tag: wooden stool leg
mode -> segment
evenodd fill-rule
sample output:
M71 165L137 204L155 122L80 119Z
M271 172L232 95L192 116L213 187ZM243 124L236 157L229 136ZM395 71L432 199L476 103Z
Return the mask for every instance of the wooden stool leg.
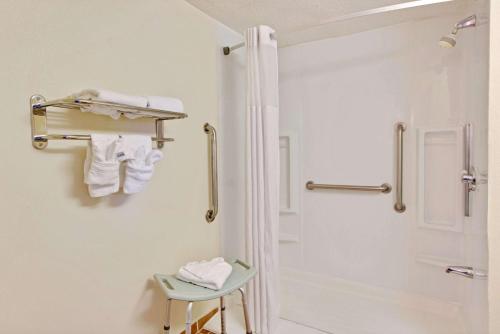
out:
M224 297L220 297L220 308L221 326L221 334L227 334L226 329L225 310L225 306Z
M240 293L241 292L244 315L246 331L247 334L252 334L252 331L248 313L246 298L245 292L243 288L239 288Z
M166 312L166 319L164 327L164 334L169 334L170 332L170 328L171 310L171 305L172 301L171 299L167 299Z
M192 316L192 308L193 304L192 302L188 302L186 310L186 334L191 334Z

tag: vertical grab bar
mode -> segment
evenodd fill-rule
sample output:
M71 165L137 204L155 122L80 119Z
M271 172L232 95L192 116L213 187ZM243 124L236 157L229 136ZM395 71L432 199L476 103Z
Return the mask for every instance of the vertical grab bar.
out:
M396 202L394 208L396 212L402 213L406 210L406 206L403 202L403 133L406 129L406 125L401 122L396 125L397 136L396 159Z
M205 133L208 135L208 155L209 163L208 161L209 179L209 208L206 213L205 217L207 222L210 223L214 221L218 213L218 185L217 162L217 136L215 128L208 123L205 123L203 128Z
M472 125L469 123L464 126L464 171L462 175L462 182L464 185L464 213L465 217L471 217L470 206L471 199L470 192L475 191L476 187L476 179L473 166L472 165L472 138L473 134Z

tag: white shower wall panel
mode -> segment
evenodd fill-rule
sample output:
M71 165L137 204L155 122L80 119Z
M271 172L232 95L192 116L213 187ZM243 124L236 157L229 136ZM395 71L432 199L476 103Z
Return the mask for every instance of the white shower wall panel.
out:
M438 48L437 42L442 34L447 33L460 16L406 23L348 36L289 47L280 50L280 131L293 134L298 138L297 178L299 203L297 213L281 215L280 228L284 234L296 233L297 242L281 242L281 266L291 269L439 299L448 302L462 302L466 281L444 274L444 267L452 261L465 261L465 234L420 226L417 221L418 193L417 129L461 128L471 117L467 114L473 106L481 111L476 90L471 89L471 75L465 63L472 57L467 46L480 32L464 31L459 44L453 49ZM393 210L395 194L379 194L305 190L305 183L309 180L322 183L366 185L379 185L385 182L395 185L395 122L406 122L404 165L404 199L408 210L402 214ZM458 220L451 223L463 229L463 222ZM483 50L477 56L476 60L485 54ZM484 119L476 122L484 127ZM474 82L482 77L473 77Z

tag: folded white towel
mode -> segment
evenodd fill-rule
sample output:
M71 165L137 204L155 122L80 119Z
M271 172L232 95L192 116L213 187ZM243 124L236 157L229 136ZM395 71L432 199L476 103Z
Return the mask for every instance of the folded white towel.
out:
M147 108L148 102L147 97L128 95L105 90L91 89L86 89L71 96L71 98L80 99L96 100L115 103ZM114 108L96 105L86 105L81 107L81 111L86 112L92 112L98 114L106 115L116 119L120 118L121 113ZM134 115L125 113L125 116L129 118L138 118Z
M119 147L119 135L111 135L91 134L91 140L87 148L87 154L84 165L84 181L88 186L89 193L91 197L102 197L119 191L119 167L120 163L118 159L117 154Z
M184 110L183 102L177 98L157 96L149 96L147 97L148 103L148 107L150 108L169 111L178 112L183 112Z
M204 287L214 290L220 290L232 272L232 266L221 257L217 257L209 261L191 262L180 268L176 276L180 280Z
M129 194L137 193L143 190L152 177L154 170L154 164L162 159L163 155L161 151L152 148L152 141L149 136L131 135L124 135L122 138L122 145L119 154L121 162L122 161L126 160L125 179L123 189L124 193Z

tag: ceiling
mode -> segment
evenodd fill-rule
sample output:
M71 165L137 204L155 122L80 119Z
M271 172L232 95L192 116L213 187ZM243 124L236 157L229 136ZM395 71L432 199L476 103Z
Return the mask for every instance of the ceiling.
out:
M445 3L430 5L361 17L346 19L342 17L354 13L386 6L410 2L415 0L185 0L194 6L236 31L241 33L248 27L263 24L273 27L277 32L280 46L296 44L324 38L339 36L399 23L411 20L464 11L466 4L473 0L456 0Z

